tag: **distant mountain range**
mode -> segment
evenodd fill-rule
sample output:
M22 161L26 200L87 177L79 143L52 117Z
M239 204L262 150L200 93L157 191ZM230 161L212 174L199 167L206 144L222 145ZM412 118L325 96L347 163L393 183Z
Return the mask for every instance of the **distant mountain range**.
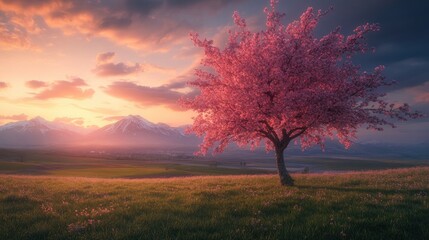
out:
M111 145L118 146L140 146L151 147L164 146L168 147L175 146L177 147L182 146L196 146L200 140L195 136L184 134L181 128L170 127L169 125L161 123L155 124L139 116L134 115L130 115L112 124L103 127L92 132L86 136L87 144Z
M189 135L185 135L182 128L175 128L162 123L155 124L139 116L134 115L130 115L114 123L85 134L85 129L79 127L74 125L57 122L48 121L40 117L29 120L10 123L0 126L0 147L15 147L19 148L32 147L51 147L67 145L81 146L88 145L115 146L124 146L136 147L140 146L151 147L161 146L170 147L175 147L196 146L200 140L195 136Z
M69 144L79 139L81 136L77 129L77 128L64 124L48 121L40 117L37 117L30 120L10 123L0 126L0 146L7 147L20 147L43 146L55 144Z
M10 123L0 126L0 148L42 148L46 147L57 148L66 146L81 147L114 147L132 149L140 151L149 148L155 148L163 152L173 149L182 149L183 153L190 154L196 151L201 139L193 135L184 134L183 128L177 128L161 123L155 124L137 115L130 115L116 122L89 132L85 129L75 125L54 121L48 121L40 117L29 120ZM396 145L377 143L355 143L347 151L338 141L326 141L326 147L324 153L317 145L303 152L299 146L292 145L285 151L285 155L292 156L309 156L330 157L335 156L388 158L429 159L429 142L410 145ZM256 158L267 156L262 148L255 151L243 150L232 144L222 156Z

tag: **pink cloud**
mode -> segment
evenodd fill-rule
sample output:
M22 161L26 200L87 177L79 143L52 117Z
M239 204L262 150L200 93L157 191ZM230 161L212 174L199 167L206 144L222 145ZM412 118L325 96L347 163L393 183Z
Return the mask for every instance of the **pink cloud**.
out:
M420 93L417 95L415 97L416 102L421 103L429 103L429 93L427 92L423 93Z
M104 62L112 60L113 56L114 58L115 53L113 52L105 52L107 53L102 53L97 55L97 62Z
M124 76L134 74L136 74L143 71L143 69L142 65L137 63L133 64L120 62L118 63L114 63L110 61L112 61L115 54L114 52L108 52L100 54L97 57L97 62L96 67L92 70L99 76L107 77L112 76Z
M34 98L44 100L44 99L59 98L64 98L75 99L80 100L90 98L94 95L94 89L85 88L87 85L82 79L78 78L74 78L69 81L63 80L57 81L52 84L47 88L40 92L35 94Z
M49 86L48 85L47 83L42 81L36 80L30 80L26 82L25 85L30 88L35 89L45 87Z
M3 89L8 87L8 85L4 82L0 82L0 89Z
M133 64L135 65L119 62L121 63L105 63L99 64L95 67L94 72L99 76L107 77L110 76L122 76L134 74L144 71L141 65L137 63Z
M429 81L426 82L418 86L410 88L408 91L412 93L414 97L414 100L418 103L429 103Z
M121 82L116 82L106 87L105 92L111 96L119 98L136 103L143 106L165 106L171 109L179 111L182 110L179 105L177 101L182 97L187 96L194 93L192 92L187 94L179 92L174 89L178 88L177 84L172 85L174 86L165 85L158 87L150 87L138 85L134 83L130 82L126 82L120 81Z

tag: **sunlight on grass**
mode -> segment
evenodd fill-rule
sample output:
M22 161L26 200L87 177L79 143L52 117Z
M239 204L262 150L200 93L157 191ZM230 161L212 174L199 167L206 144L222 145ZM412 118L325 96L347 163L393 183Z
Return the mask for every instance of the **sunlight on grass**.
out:
M138 177L154 175L159 174L163 174L169 171L165 168L153 168L148 167L144 168L140 167L139 168L135 167L131 167L127 168L123 167L118 168L91 168L75 169L71 169L53 170L49 172L52 175L63 176L86 177L108 178L131 177Z
M171 165L150 165L147 167L105 167L75 168L52 170L46 172L50 175L59 176L85 177L106 178L136 178L159 177L170 177L210 175L230 175L268 173L268 171L247 169L231 169L200 166L188 166L169 164Z
M362 173L294 175L297 187L280 187L276 175L200 177L160 179L107 179L41 176L22 176L0 175L0 236L6 239L196 239L379 239L426 239L429 235L428 225L429 203L428 199L429 189L429 168L414 168L399 170L375 171ZM150 169L123 170L133 174L148 170L156 172L163 169Z

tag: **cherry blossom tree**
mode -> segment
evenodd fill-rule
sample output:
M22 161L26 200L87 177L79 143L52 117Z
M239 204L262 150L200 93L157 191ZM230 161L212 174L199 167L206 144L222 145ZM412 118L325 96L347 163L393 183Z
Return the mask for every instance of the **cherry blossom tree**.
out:
M281 21L284 15L276 10L277 1L271 0L271 8L265 8L266 20L266 29L258 32L249 31L245 20L235 11L233 17L236 27L230 31L227 45L223 50L213 45L213 41L199 38L198 33L190 34L195 45L204 49L204 56L201 68L195 70L197 79L189 83L200 90L200 94L193 98L184 100L184 106L195 111L197 114L189 130L205 138L200 146L200 153L205 155L211 147L215 146L214 152L222 152L229 143L234 142L241 146L250 146L254 148L264 142L267 150L275 150L278 172L282 185L293 185L293 180L286 169L284 159L284 151L293 140L304 149L316 144L323 146L325 137L336 138L348 149L359 127L365 126L369 129L381 130L387 125L394 127L394 120L404 120L420 117L419 113L411 111L407 104L388 103L379 88L390 84L382 74L384 66L376 66L372 72L364 71L351 61L354 55L370 50L365 41L365 35L369 32L380 30L377 24L367 24L357 27L351 35L345 37L338 28L319 39L312 34L320 19L327 12L315 11L310 7L296 20L285 26Z

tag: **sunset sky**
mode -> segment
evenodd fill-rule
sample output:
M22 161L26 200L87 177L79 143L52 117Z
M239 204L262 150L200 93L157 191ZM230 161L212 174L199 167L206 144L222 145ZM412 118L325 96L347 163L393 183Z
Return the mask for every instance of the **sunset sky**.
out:
M132 114L140 115L153 122L162 122L174 126L178 126L191 123L192 112L181 110L176 101L182 96L194 93L186 86L186 82L193 79L193 69L198 66L202 52L193 46L189 38L189 32L199 32L201 36L213 39L218 47L224 44L227 31L234 24L231 17L234 10L238 10L254 29L261 29L264 24L263 8L269 1L231 0L63 0L0 0L0 124L40 116L49 120L65 121L84 126L105 125L122 116ZM422 1L381 0L347 1L336 0L316 1L282 0L278 9L286 13L285 22L295 19L309 6L326 10L333 6L333 10L322 20L316 34L325 34L340 25L343 33L350 33L356 26L369 22L380 23L381 31L369 35L369 44L377 49L376 53L361 56L357 60L365 70L381 64L386 66L386 76L399 83L388 90L390 100L408 102L412 107L427 114L429 110L429 38L427 11L429 4ZM428 117L420 120L401 124L401 128L387 131L388 139L402 138L401 141L425 140L429 126ZM365 135L369 142L373 136Z

